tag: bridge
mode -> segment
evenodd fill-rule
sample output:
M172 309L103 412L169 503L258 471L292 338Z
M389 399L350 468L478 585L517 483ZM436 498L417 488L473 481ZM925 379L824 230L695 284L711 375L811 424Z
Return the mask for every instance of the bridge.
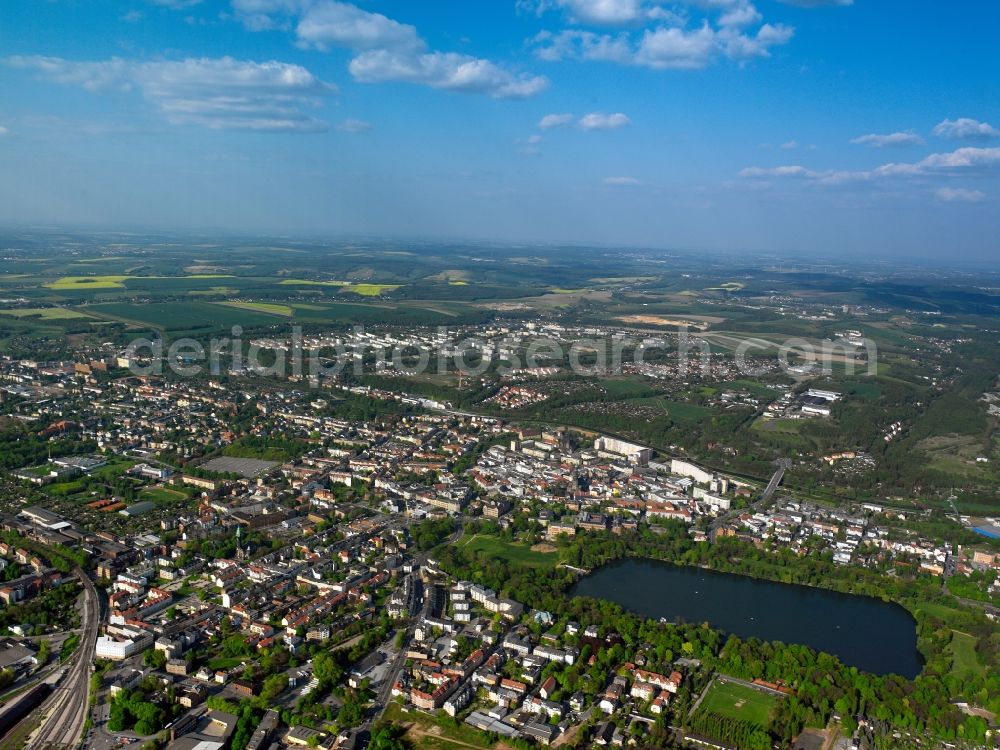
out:
M753 513L769 502L780 485L787 470L791 468L791 458L780 458L775 461L777 467L767 485L756 500L752 502L748 508L731 510L715 518L709 526L708 534L710 541L714 542L719 529L733 518L745 512Z

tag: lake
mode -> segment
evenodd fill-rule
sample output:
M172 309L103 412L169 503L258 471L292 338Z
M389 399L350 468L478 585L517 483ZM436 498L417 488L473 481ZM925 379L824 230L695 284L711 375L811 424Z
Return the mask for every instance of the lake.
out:
M692 623L709 622L713 627L740 637L803 644L838 657L843 663L878 675L897 674L912 679L921 671L923 661L916 647L915 619L901 606L868 597L848 594L643 559L625 559L598 569L576 583L569 594L608 600L644 617Z

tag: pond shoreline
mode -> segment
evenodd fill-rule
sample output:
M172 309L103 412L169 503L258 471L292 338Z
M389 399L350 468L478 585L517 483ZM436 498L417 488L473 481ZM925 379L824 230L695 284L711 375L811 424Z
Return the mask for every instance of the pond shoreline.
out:
M737 573L720 571L704 565L684 565L652 558L624 557L596 568L588 575L579 577L566 593L570 596L587 596L611 601L634 613L648 618L691 623L708 622L711 627L745 640L751 637L790 644L801 644L837 657L845 664L878 674L899 674L912 680L922 671L924 659L917 649L916 622L911 612L898 603L863 594L856 594L799 583L789 583Z

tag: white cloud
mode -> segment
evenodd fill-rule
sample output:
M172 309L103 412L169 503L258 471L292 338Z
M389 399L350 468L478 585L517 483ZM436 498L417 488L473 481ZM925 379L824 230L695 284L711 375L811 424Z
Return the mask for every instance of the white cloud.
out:
M355 134L365 133L371 130L371 123L365 120L349 118L344 120L337 125L337 130L348 133Z
M817 177L822 173L810 171L799 165L789 165L769 168L753 167L749 167L740 171L739 176L746 178L779 177L806 177L813 176Z
M756 24L762 20L762 16L753 4L745 0L742 0L729 9L720 17L718 22L720 26L725 27L740 28Z
M689 29L679 26L661 26L643 31L637 39L626 32L611 35L571 29L555 33L543 31L533 39L537 55L542 59L553 61L566 60L607 61L656 69L702 69L723 57L739 61L769 57L771 48L787 43L795 31L789 26L765 24L754 33L746 33L734 26L726 26L715 30L706 20L699 28Z
M637 178L629 176L613 176L611 177L606 177L603 181L605 185L612 186L637 186L641 184Z
M413 26L338 0L231 0L237 16L250 30L293 29L299 46L327 51L331 48L345 48L355 53L348 67L354 79L366 83L407 82L444 90L481 94L496 98L523 98L535 95L549 86L547 78L511 71L489 60L469 55L431 50Z
M982 202L987 198L986 194L980 191L961 188L954 188L944 187L937 190L935 193L936 198L940 201L948 203L975 203Z
M663 11L656 6L640 0L539 0L534 6L539 14L550 7L557 7L563 10L569 15L571 22L598 25L631 25L658 16ZM530 6L532 3L521 3L522 7Z
M781 144L780 148L787 150L792 150L798 148L799 144L796 140L791 140Z
M655 68L703 68L718 54L719 46L717 34L706 22L701 28L690 32L678 27L660 28L644 33L635 55L635 63Z
M542 136L537 134L533 134L528 137L525 141L530 145L536 145L540 144L543 140Z
M623 113L618 113L608 114L597 112L589 113L580 118L578 125L581 129L586 131L601 130L612 130L627 126L631 123L630 118Z
M9 134L9 130L5 127L4 126L0 126L0 138Z
M897 146L922 145L924 142L923 138L911 131L901 131L887 134L866 134L853 139L849 142L856 145L866 145L878 148L883 148Z
M946 119L937 125L933 131L934 135L941 137L962 140L981 141L990 140L1000 136L1000 131L987 123L968 118L959 118L955 120Z
M554 113L543 116L538 124L538 128L545 130L554 128L567 126L573 123L574 115L567 113L556 114Z
M1000 147L986 148L964 147L951 152L932 154L921 161L918 166L929 169L962 169L1000 166Z
M347 3L329 1L312 4L307 7L298 22L296 33L302 43L324 50L335 47L357 50L390 49L397 52L409 51L418 52L423 51L425 46L414 26L397 22L379 13L369 12Z
M322 98L336 91L335 87L320 80L301 66L273 61L262 62L242 61L231 58L190 58L179 61L139 62L116 58L94 62L77 62L54 57L30 56L12 56L3 61L11 67L36 70L45 78L64 85L78 86L93 92L138 90L173 124L191 124L218 130L233 129L291 131L306 132L326 129L326 124L308 115L307 110L320 106Z
M120 20L127 23L136 23L143 19L145 15L143 11L134 9L127 12L120 17Z
M916 163L887 163L870 170L812 170L800 165L790 165L767 168L749 167L740 171L739 176L745 178L797 178L825 185L836 185L852 182L871 181L886 178L911 177L931 175L948 176L1000 167L1000 148L983 148L965 147L952 152L932 154Z
M535 47L536 56L547 61L577 60L594 61L607 61L628 64L634 62L635 54L630 37L624 33L614 36L586 31L572 30L566 30L556 33L542 31L531 40Z
M349 68L352 75L358 81L367 83L404 82L426 85L435 88L458 92L483 94L496 98L524 98L536 95L548 87L548 80L540 76L518 75L510 72L485 59L454 53L433 52L419 55L413 55L384 50L372 50L360 54L351 61Z

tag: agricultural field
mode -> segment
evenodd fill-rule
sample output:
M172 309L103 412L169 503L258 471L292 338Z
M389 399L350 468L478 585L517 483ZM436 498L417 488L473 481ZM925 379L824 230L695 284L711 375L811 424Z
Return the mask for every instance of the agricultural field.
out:
M274 303L256 302L247 302L232 301L220 303L222 305L239 309L259 312L286 317L290 317L295 314L295 310L292 306Z
M373 297L381 296L400 288L402 285L394 284L383 284L366 283L362 284L351 284L342 288L342 292L356 294L360 296Z
M282 279L278 284L285 286L315 286L342 287L350 285L350 282L333 280L316 280L294 279Z
M0 310L0 315L6 315L18 318L36 318L43 321L64 320L87 318L89 316L84 313L77 310L61 307L47 307L45 308L18 308L6 310Z
M273 325L282 322L281 316L259 311L232 308L225 305L204 302L153 303L145 304L112 303L89 305L87 311L96 315L140 326L149 326L166 331L222 330L237 325L247 328Z
M154 287L164 285L175 285L193 281L214 280L231 277L223 275L211 274L195 274L181 277L165 276L93 275L65 276L46 283L42 286L57 291L83 291L126 288L126 286L144 286L148 284Z
M45 288L61 291L72 291L83 290L83 291L124 288L124 282L130 277L119 275L94 275L92 276L69 276L60 278L44 284Z

